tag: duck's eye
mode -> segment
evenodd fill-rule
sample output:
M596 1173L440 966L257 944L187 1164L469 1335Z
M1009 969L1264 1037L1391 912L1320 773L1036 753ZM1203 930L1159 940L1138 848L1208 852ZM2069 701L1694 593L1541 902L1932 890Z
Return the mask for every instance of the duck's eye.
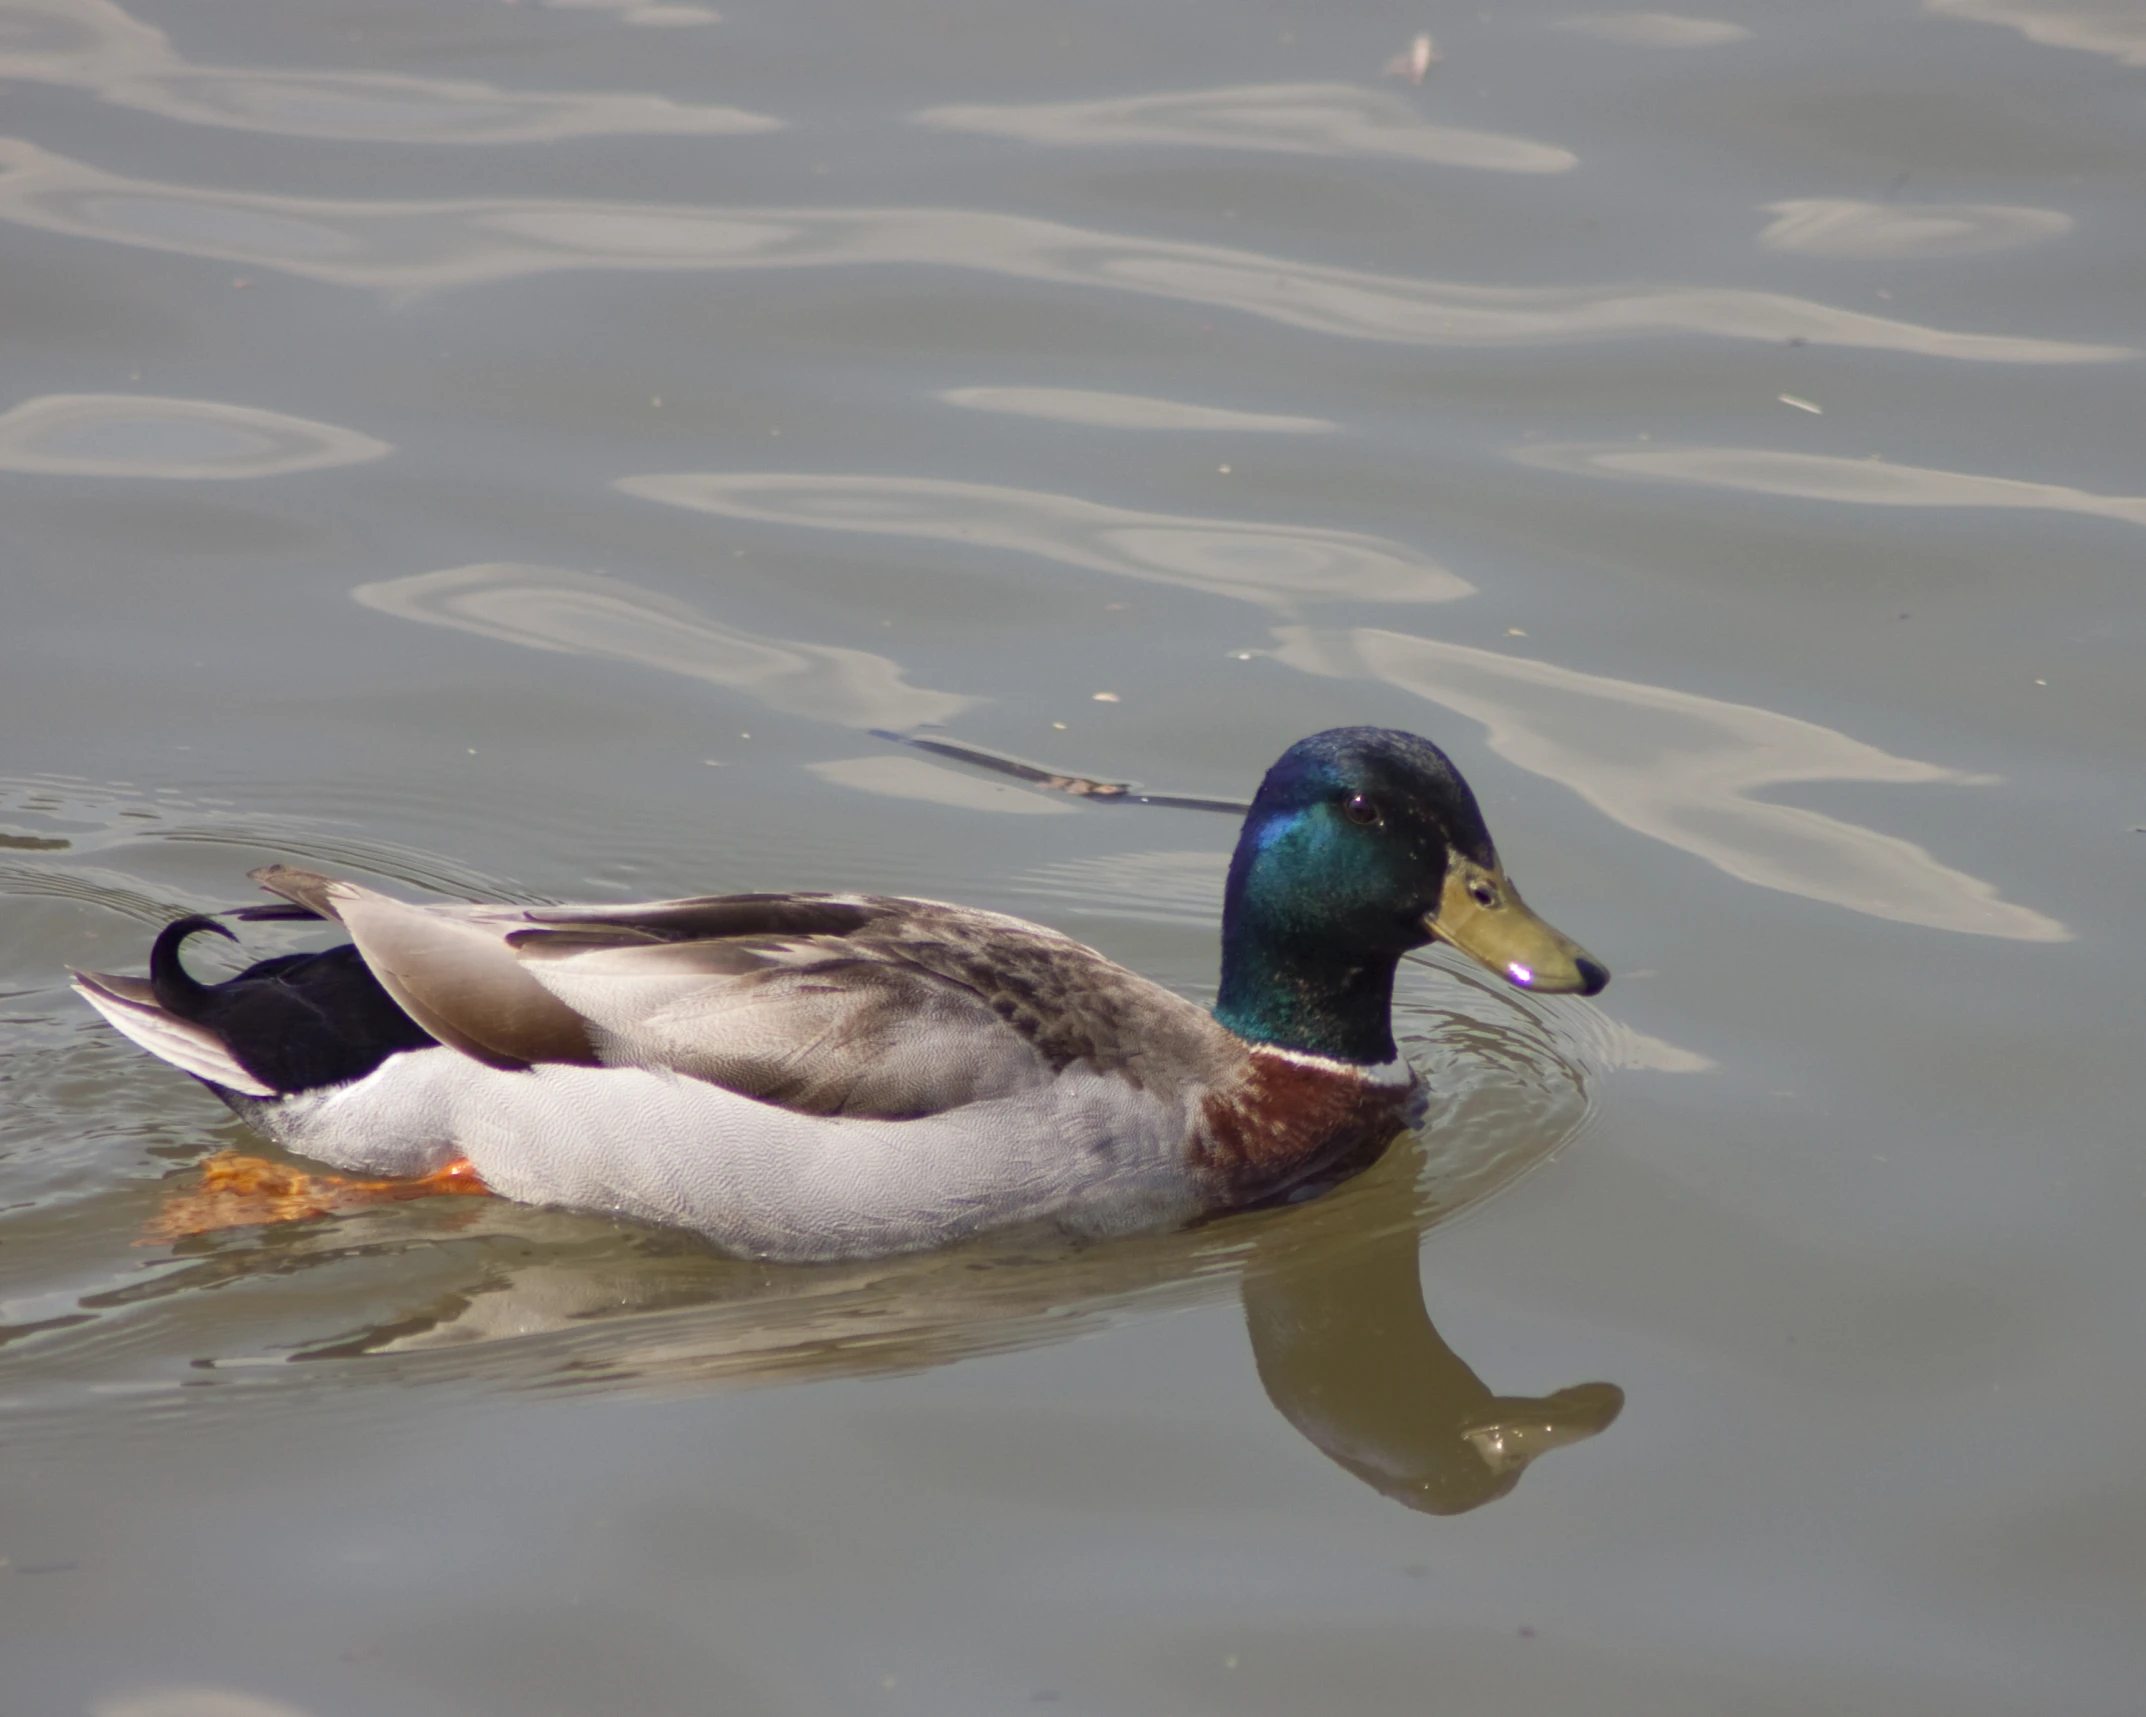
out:
M1471 897L1478 906L1487 909L1495 907L1498 903L1498 894L1494 887L1486 881L1476 878L1469 883L1469 892Z
M1377 825L1382 819L1381 811L1375 801L1365 794L1357 793L1351 795L1344 804L1344 812L1349 821L1362 826Z

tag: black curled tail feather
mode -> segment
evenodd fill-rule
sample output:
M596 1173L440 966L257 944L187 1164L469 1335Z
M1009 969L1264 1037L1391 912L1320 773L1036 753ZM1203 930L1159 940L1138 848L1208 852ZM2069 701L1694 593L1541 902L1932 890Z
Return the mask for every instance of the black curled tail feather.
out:
M236 943L238 936L214 917L192 913L167 925L157 937L150 955L150 983L158 1005L178 1018L198 1022L211 1005L210 989L187 973L180 958L181 947L193 935L207 930Z
M317 953L283 954L256 962L226 981L205 984L186 971L181 956L184 943L203 930L237 942L237 935L217 918L189 914L163 928L152 947L147 989L163 1012L207 1032L247 1075L280 1096L340 1084L366 1076L397 1052L435 1047L437 1042L393 1001L353 946L347 944ZM247 920L319 917L305 905L275 905L242 909L234 915Z

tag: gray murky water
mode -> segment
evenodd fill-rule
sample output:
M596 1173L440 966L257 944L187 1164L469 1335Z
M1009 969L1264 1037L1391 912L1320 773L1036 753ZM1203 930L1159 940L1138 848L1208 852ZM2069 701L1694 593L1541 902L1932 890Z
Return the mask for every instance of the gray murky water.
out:
M0 0L0 1105L0 1710L109 1717L720 1712L1470 1713L2133 1713L2146 1686L2138 899L2146 873L2140 186L2146 183L2146 10L2037 0L1739 4L1691 14L1356 4L554 0L196 7ZM140 1233L190 1163L248 1137L188 1081L118 1041L61 987L65 963L135 970L165 916L246 899L245 869L279 856L462 895L610 899L761 886L866 886L1036 915L1202 994L1230 819L1049 796L875 738L911 730L1177 794L1241 797L1289 740L1356 720L1429 732L1466 770L1528 895L1619 974L1600 1006L1517 999L1438 964L1411 973L1403 1024L1442 1092L1432 1132L1321 1205L1164 1239L1070 1253L1016 1239L883 1266L784 1272L595 1219L454 1198L160 1245ZM1440 54L1418 84L1380 69L1427 28Z

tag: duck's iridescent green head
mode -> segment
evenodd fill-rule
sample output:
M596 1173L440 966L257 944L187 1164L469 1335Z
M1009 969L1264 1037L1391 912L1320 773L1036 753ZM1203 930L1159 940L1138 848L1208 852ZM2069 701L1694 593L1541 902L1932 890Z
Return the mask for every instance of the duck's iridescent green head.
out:
M1364 1064L1387 1062L1397 1055L1390 1028L1391 984L1400 955L1436 939L1449 942L1517 986L1547 992L1597 993L1608 983L1608 970L1530 911L1506 878L1472 792L1442 751L1424 739L1387 728L1332 729L1297 743L1270 769L1249 812L1230 868L1224 910L1222 980L1215 1011L1221 1022L1248 1039Z

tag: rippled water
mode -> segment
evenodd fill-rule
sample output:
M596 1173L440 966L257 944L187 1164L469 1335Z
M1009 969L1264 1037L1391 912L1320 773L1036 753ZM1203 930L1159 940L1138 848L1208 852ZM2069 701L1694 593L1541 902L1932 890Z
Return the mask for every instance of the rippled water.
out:
M2144 836L2138 266L2146 13L2044 0L1737 6L1703 13L1233 3L698 6L645 0L195 7L0 0L0 499L10 548L0 598L0 1707L104 1717L843 1711L1895 1713L2134 1712L2146 1504L2128 1431L2142 1398L2137 928ZM255 1142L189 1081L119 1041L64 989L66 965L137 971L159 922L246 899L245 870L279 857L465 899L616 899L750 887L861 887L969 900L1055 923L1193 995L1208 994L1232 803L1294 737L1356 720L1426 731L1464 768L1528 897L1618 973L1598 1004L1516 997L1439 958L1407 968L1402 1033L1439 1093L1426 1133L1326 1200L1177 1235L1080 1250L1019 1233L893 1264L786 1271L594 1218L453 1198L162 1243L144 1229L205 1154ZM965 750L1149 793L1072 795L962 760Z

